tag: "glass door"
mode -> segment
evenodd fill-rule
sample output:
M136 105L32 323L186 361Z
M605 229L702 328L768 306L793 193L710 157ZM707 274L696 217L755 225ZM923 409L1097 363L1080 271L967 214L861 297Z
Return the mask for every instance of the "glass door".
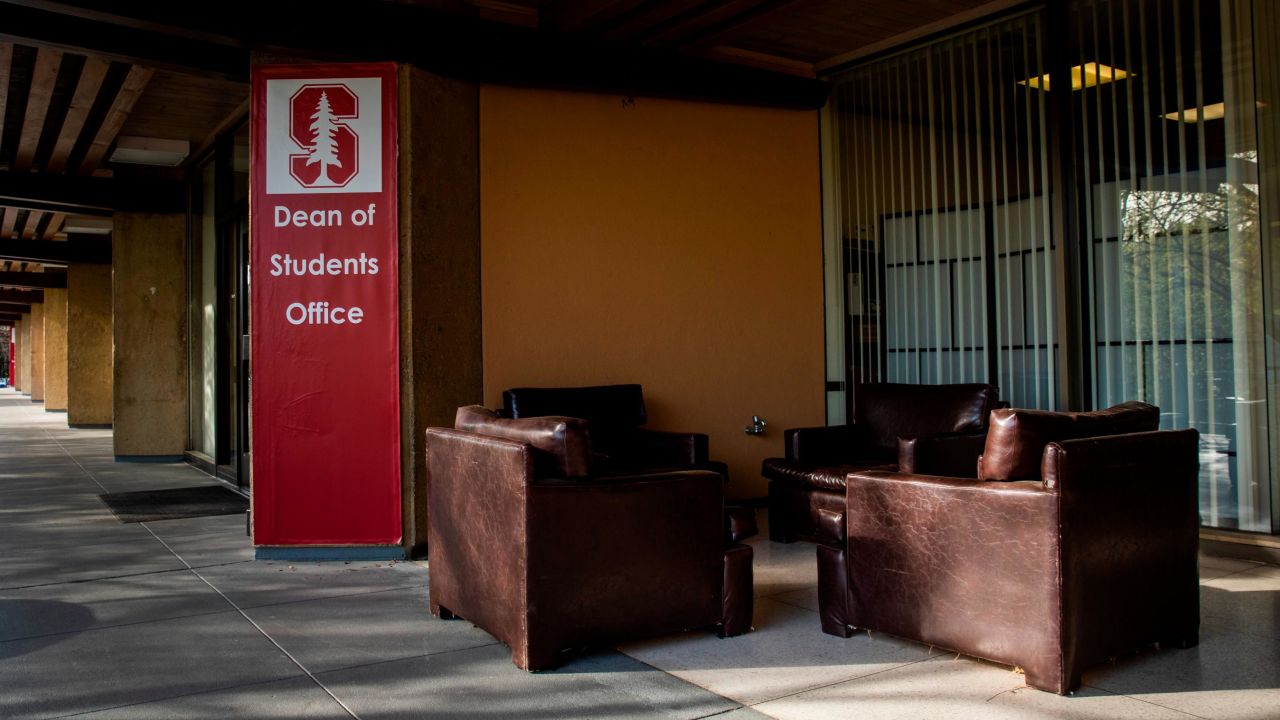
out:
M876 60L836 75L823 129L827 201L825 224L829 420L840 424L851 416L857 382L946 383L988 382L1000 387L1001 398L1021 407L1054 409L1060 406L1057 378L1061 344L1057 319L1058 288L1049 201L1052 188L1046 94L1036 87L1046 72L1044 13L1035 10Z
M218 422L219 442L218 475L247 492L250 485L248 427L249 310L248 265L249 240L248 187L248 128L246 123L237 130L226 145L223 157L225 203L219 214L220 236L218 264L220 353L219 362L220 392Z
M1095 405L1103 407L1132 398L1160 406L1163 428L1196 428L1200 433L1200 511L1204 526L1271 532L1272 477L1266 347L1266 280L1263 270L1268 256L1262 198L1277 191L1261 182L1258 163L1277 161L1259 154L1259 86L1255 73L1255 48L1274 39L1256 34L1254 5L1246 0L1184 0L1150 3L1123 0L1097 0L1076 6L1072 65L1106 69L1095 82L1073 92L1082 223L1091 248L1087 254Z

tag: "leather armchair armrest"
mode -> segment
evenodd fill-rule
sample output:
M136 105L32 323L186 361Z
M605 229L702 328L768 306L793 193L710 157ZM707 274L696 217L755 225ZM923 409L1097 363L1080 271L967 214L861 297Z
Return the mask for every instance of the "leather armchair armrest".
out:
M524 571L523 566L529 543L525 504L534 473L534 455L529 445L505 439L441 428L429 428L425 434L428 506L428 534L433 567L429 594L432 612L440 615L445 609L480 625L505 642L511 644L518 658L524 653L523 615L528 604L522 591Z
M628 453L636 460L652 466L664 465L675 466L683 465L696 466L708 462L709 448L709 440L707 434L660 431L638 428L629 436Z
M734 544L758 534L758 528L756 520L756 512L754 508L730 505L724 507L726 545Z
M1198 552L1198 433L1194 430L1138 433L1049 443L1042 456L1042 474L1046 490L1059 498L1064 602L1064 636L1076 639L1066 659L1065 687L1078 685L1081 669L1155 638L1161 643L1186 647L1198 643L1200 625Z
M785 443L786 459L791 462L811 466L841 464L849 458L857 457L864 448L865 438L861 428L853 424L846 425L788 429L785 433Z
M1044 488L1060 497L1062 534L1070 553L1068 568L1087 568L1091 559L1105 557L1112 567L1151 568L1176 556L1180 571L1194 576L1198 572L1196 559L1199 526L1198 487L1198 433L1193 430L1151 432L1081 439L1048 444L1041 459Z
M818 509L819 520L817 524L818 534L817 542L835 547L843 548L846 540L845 513L822 509Z
M1006 482L1002 481L981 481L964 477L938 476L879 470L868 470L848 474L848 488L877 486L906 494L926 495L931 494L961 496L958 494L982 493L994 496L1023 496L1027 495L1048 496L1042 483L1031 481ZM982 496L972 495L969 499L982 503ZM847 497L853 493L847 490Z
M976 478L977 459L983 452L987 435L986 431L972 433L948 433L917 437L899 437L898 442L898 455L899 471L903 473L964 478Z

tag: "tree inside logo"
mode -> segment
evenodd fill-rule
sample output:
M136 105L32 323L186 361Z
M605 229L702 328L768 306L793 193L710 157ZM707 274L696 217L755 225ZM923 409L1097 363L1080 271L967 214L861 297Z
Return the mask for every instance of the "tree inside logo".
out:
M344 84L309 84L301 87L289 100L289 137L303 153L289 155L289 173L304 188L345 187L358 173L358 136L343 120L358 118L359 98Z

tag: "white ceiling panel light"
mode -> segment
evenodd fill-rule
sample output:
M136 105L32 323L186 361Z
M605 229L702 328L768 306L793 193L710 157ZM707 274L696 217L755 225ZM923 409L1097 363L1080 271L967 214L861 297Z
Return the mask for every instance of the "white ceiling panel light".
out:
M116 148L109 159L114 163L153 165L158 166L175 167L181 164L190 153L190 145L189 141L127 136L119 136L116 140Z
M107 235L111 233L113 223L112 218L106 217L74 215L67 218L61 232L68 234L97 235Z

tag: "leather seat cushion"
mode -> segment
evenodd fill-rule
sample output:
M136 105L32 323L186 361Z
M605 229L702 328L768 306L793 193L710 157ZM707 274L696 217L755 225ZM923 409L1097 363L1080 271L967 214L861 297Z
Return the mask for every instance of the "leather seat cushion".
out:
M849 473L870 470L897 470L896 463L875 463L835 465L819 467L810 467L798 465L781 458L770 458L763 461L762 470L763 476L771 480L787 483L793 485L818 489L843 492L847 485L847 477Z

